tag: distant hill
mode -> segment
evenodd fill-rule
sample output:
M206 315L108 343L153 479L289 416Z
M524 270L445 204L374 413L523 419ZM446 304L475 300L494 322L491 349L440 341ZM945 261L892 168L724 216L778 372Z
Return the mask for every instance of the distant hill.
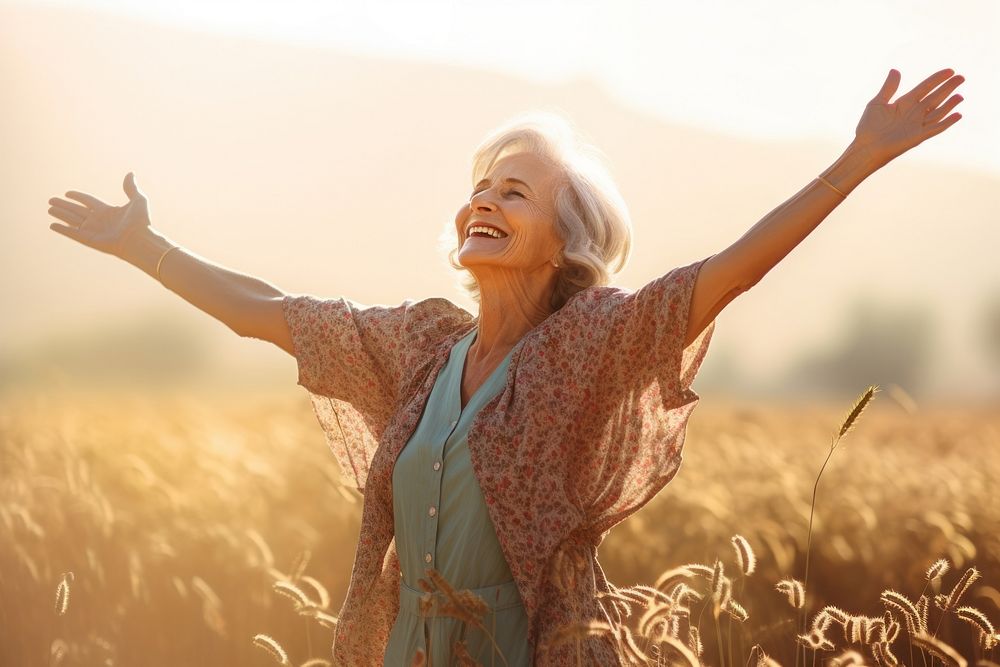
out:
M635 234L632 262L614 284L635 288L675 266L703 258L725 247L836 159L849 140L857 118L845 118L843 145L809 142L763 143L672 125L619 104L602 89L584 80L548 87L457 66L381 60L321 49L210 34L73 10L0 6L0 80L6 101L2 126L0 284L6 358L35 354L32 341L55 330L98 330L139 309L158 311L213 351L207 358L216 370L269 367L294 382L293 365L275 348L241 340L131 267L48 231L47 199L73 188L121 204L121 179L131 169L150 199L154 226L191 251L294 292L347 297L363 303L397 303L404 299L443 294L472 310L435 243L468 196L471 149L492 126L518 112L537 107L564 111L606 154L633 215ZM865 183L767 277L722 313L704 377L713 377L713 358L726 356L728 370L714 372L720 385L740 374L748 387L779 377L815 348L832 346L856 297L919 304L940 331L930 347L929 391L988 390L991 380L980 370L976 307L1000 282L994 251L1000 244L1000 178L989 174L926 166L906 156Z

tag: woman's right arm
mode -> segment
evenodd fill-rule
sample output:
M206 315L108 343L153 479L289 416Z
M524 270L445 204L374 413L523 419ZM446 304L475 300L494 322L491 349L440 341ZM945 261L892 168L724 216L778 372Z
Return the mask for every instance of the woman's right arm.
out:
M135 184L134 175L129 171L122 184L129 201L120 206L110 205L91 195L77 191L69 191L65 195L75 201L53 197L48 213L67 224L50 223L50 229L89 247L120 258L136 266L155 279L159 262L159 279L163 285L196 307L220 321L242 337L252 337L271 342L294 356L291 335L283 313L284 292L262 280L226 269L179 247L164 255L175 244L151 228L148 200Z
M282 312L282 301L285 295L281 290L263 280L227 269L179 246L164 257L164 252L177 245L150 227L130 235L125 241L118 256L156 279L156 263L163 257L158 277L162 285L204 312L218 320L242 337L251 337L271 342L294 356L290 332Z

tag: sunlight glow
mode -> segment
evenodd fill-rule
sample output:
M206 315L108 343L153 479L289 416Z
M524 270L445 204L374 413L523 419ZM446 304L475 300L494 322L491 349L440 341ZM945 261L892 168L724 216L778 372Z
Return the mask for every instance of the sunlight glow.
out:
M733 1L697 3L598 2L594 0L485 2L378 0L364 3L305 0L35 0L29 4L94 9L221 33L333 48L374 57L408 59L503 72L541 84L583 78L603 87L624 104L667 120L757 139L814 139L844 143L850 140L861 108L877 90L891 66L903 71L902 87L909 87L938 69L949 66L966 75L963 127L944 141L921 150L916 159L957 164L1000 172L1000 130L993 121L1000 111L1000 90L994 84L1000 57L988 41L1000 26L1000 3L984 0L963 3L957 8L926 0L869 2L850 0L837 4L781 0L764 6Z

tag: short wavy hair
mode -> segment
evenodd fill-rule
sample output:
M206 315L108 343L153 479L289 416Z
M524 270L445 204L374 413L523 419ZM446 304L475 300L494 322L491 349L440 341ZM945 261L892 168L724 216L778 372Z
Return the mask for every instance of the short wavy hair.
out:
M631 250L632 227L628 209L606 166L605 157L596 147L585 141L565 118L554 113L536 111L514 117L490 132L474 151L472 162L472 182L474 186L500 157L526 151L548 160L560 168L565 177L555 191L556 231L564 246L558 259L559 269L551 305L557 311L575 294L591 286L608 284L611 277L621 271L629 259ZM478 282L473 274L456 260L464 238L455 246L455 226L450 223L440 237L440 250L447 250L448 263L456 270L468 272L459 282L460 287L479 305L481 297Z

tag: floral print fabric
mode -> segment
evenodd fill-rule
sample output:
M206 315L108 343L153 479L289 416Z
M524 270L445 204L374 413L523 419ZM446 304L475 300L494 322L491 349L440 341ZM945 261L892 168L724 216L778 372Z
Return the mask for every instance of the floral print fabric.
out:
M672 270L635 291L596 285L575 294L559 309L525 335L513 348L503 389L478 411L467 434L470 458L529 620L529 639L538 665L576 664L575 642L542 650L557 628L573 621L619 621L615 608L595 596L613 589L597 560L597 548L609 529L643 506L673 478L680 464L687 422L700 398L690 387L706 353L716 324L711 322L684 348L692 290L704 259ZM455 344L478 324L478 318L441 296L392 306L364 306L343 298L321 299L306 295L287 295L282 302L298 365L298 384L306 389L329 445L342 468L364 494L361 529L352 575L333 644L334 657L343 665L380 665L398 609L399 564L393 538L392 472L396 457L414 432L436 378ZM557 586L552 569L559 551L580 568L575 587L566 593ZM593 637L583 643L592 663L611 666L621 662L609 640Z

